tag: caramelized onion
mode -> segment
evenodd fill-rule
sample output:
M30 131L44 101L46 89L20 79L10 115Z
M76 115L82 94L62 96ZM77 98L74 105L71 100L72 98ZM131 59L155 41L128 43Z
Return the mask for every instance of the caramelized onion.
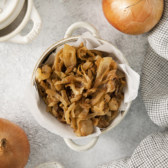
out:
M117 115L119 112L118 108L124 96L123 88L126 86L126 79L124 73L119 70L116 62L110 57L103 57L103 53L99 51L88 50L82 43L79 47L75 47L65 44L63 48L55 54L55 59L53 65L43 65L37 69L36 76L36 81L39 93L42 98L47 106L47 111L50 113L60 121L69 125L73 128L76 135L79 136L86 136L93 133L96 126L101 126L101 128L109 126L112 121Z
M103 0L102 3L104 14L108 21L116 28L122 32L129 34L141 34L150 31L159 21L162 15L163 11L164 1L162 0Z

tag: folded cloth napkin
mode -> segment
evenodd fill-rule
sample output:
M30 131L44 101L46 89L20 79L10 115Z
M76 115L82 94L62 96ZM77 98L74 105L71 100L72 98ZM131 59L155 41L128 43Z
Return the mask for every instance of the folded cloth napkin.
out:
M168 127L168 0L165 0L165 7L163 16L161 20L157 26L148 34L148 39L150 46L144 60L143 71L142 69L141 90L142 95L146 108L147 112L153 122L158 125L162 127ZM157 133L150 135L141 142L134 152L130 158L114 161L104 165L98 166L98 168L158 168L168 168L168 131Z

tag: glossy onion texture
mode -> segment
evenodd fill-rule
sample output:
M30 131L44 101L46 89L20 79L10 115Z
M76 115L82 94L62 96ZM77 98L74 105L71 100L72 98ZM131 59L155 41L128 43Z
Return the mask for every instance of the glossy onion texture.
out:
M159 21L162 15L164 6L164 0L103 0L102 3L103 11L105 16L110 23L112 25L117 29L122 32L124 33L136 35L137 34L142 34L147 32L151 30Z

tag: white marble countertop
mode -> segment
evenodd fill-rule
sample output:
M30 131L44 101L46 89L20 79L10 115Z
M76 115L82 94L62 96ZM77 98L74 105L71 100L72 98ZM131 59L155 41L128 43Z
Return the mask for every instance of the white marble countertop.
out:
M68 148L61 137L55 135L40 127L34 119L28 109L24 104L24 91L28 82L30 81L32 70L37 60L45 50L53 43L63 38L65 32L69 25L77 21L86 21L94 25L99 31L102 38L109 41L118 47L124 54L128 60L132 68L139 73L141 73L142 62L148 46L145 35L141 36L131 36L123 34L113 28L106 20L103 14L101 6L101 0L67 0L61 1L57 0L47 0L43 1L39 0L35 0L35 5L39 12L43 22L42 29L39 36L31 43L26 45L7 43L0 43L0 96L1 94L0 103L0 117L8 119L20 125L27 132L31 147L31 152L27 168L33 168L39 164L48 161L58 161L63 164L67 168L91 168L95 167L99 164L130 155L142 139L152 132L159 130L157 126L152 123L147 114L140 95L138 97L133 103L125 119L114 129L100 137L98 142L94 148L86 152L77 153Z

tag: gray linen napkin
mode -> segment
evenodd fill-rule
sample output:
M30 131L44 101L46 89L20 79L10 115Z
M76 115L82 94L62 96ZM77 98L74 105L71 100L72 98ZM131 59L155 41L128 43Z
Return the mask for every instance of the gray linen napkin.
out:
M161 20L157 26L148 34L148 39L150 46L144 60L141 83L141 91L142 95L146 108L148 114L153 122L158 125L162 127L168 127L168 0L165 0L165 5L164 14ZM141 142L134 152L131 157L121 160L113 161L109 163L104 165L98 166L98 168L168 168L168 131L156 133L150 135Z

